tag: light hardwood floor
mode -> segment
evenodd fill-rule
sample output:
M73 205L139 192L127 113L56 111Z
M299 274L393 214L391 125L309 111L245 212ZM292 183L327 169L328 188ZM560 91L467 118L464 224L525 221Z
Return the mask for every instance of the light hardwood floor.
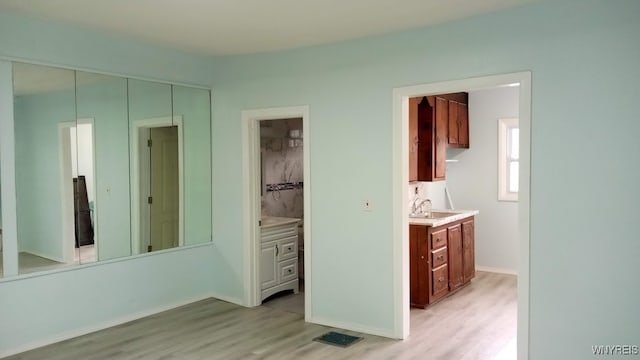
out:
M37 272L53 270L81 264L91 263L96 261L95 245L86 245L75 249L74 258L74 263L63 263L48 259L26 252L20 252L18 256L18 270L19 274L25 274ZM3 260L2 253L0 250L0 277L3 277Z
M466 359L515 359L516 313L516 276L479 272L471 285L426 310L411 309L411 336L405 342L347 331L341 332L365 338L347 349L311 341L315 337L335 329L303 322L303 315L265 307L247 308L213 299L208 299L118 326L13 356L7 359L265 359L443 359L447 360Z

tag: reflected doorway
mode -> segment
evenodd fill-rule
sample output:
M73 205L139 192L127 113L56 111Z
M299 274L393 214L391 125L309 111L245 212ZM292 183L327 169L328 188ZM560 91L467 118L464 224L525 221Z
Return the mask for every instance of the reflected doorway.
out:
M183 246L183 175L182 152L182 117L140 120L134 123L131 166L132 166L132 207L133 213L132 232L132 249L134 254L156 251Z
M150 194L148 199L149 209L149 232L150 236L148 251L161 250L178 246L178 225L179 221L178 192L178 135L177 126L150 128L148 140L149 156L149 167L150 173L149 182Z
M94 262L98 260L97 247L97 225L95 179L94 134L94 119L80 119L76 122L69 122L61 123L59 127L60 147L60 164L63 228L64 263L69 263L81 264Z

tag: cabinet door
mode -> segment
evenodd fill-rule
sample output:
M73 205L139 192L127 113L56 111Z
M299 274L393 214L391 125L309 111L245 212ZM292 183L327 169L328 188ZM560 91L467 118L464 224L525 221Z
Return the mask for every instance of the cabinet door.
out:
M468 112L468 108L467 104L458 103L457 105L458 109L457 113L458 119L458 143L460 147L469 148L469 125Z
M449 259L449 286L450 290L454 290L463 285L463 251L462 242L461 225L459 224L448 228L448 237Z
M418 141L419 143L418 134L418 105L422 98L410 98L409 101L409 181L416 181L420 180L418 177L418 158Z
M429 280L429 268L427 227L418 225L410 225L410 299L412 306L425 307L429 302L429 293L430 289Z
M472 279L475 275L475 264L474 223L473 219L462 223L463 241L463 266L464 276L463 280L465 284Z
M260 273L261 289L263 290L274 286L278 284L278 272L276 258L276 245L273 241L272 242L261 245L260 261Z
M458 134L459 132L459 117L458 110L460 104L454 101L449 100L449 108L448 131L448 143L452 145L458 144L459 140Z
M445 180L446 162L446 154L448 126L449 108L449 101L443 98L436 97L435 114L435 134L433 147L434 155L433 153L434 171L433 180Z

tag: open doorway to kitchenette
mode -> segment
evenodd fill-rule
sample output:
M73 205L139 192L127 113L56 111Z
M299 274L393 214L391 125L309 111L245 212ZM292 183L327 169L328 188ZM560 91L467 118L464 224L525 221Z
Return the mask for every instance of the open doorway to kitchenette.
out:
M445 307L450 314L449 321L431 327L451 344L450 351L460 351L473 332L463 336L471 321L492 321L492 319L468 319L458 310L472 307L469 298L464 300L466 305L454 304L471 286L464 288L466 272L455 255L460 253L460 262L470 264L472 271L479 270L475 283L495 281L480 270L495 271L498 265L492 269L468 262L464 245L475 225L463 216L450 223L442 223L442 218L457 215L435 212L429 218L425 216L423 197L436 202L428 210L452 208L454 202L458 208L476 205L461 199L470 198L463 192L484 191L497 195L493 202L497 202L498 185L483 189L460 185L464 182L478 184L482 183L481 176L491 174L492 178L498 178L498 169L472 168L473 157L496 153L490 162L497 164L499 118L483 125L496 141L481 146L470 137L470 147L485 150L473 153L455 149L451 152L443 142L450 142L448 122L437 117L449 114L447 105L453 101L455 115L460 99L435 98L437 94L469 93L468 106L472 106L477 99L488 99L501 89L512 89L519 100L515 110L515 117L519 118L519 152L517 160L518 170L510 174L517 174L519 199L510 208L514 230L512 242L515 259L513 265L517 273L517 286L513 277L511 291L517 299L511 318L512 332L517 328L517 353L524 358L528 350L529 246L530 116L530 73L525 72L414 86L394 89L394 113L393 136L394 144L394 240L394 256L396 265L394 269L396 302L395 315L397 337L406 339L411 331L420 337L424 327L417 323L425 320L424 310L411 310L410 304L414 303L416 292L415 282L420 280L425 292L430 322L434 322L433 315L436 307ZM414 139L410 139L410 122L412 101L415 106L420 104L423 115L433 117L426 138L440 145L447 155L437 157L433 152L429 154L431 179L409 183L410 176L415 177L415 170L410 174L410 163L416 163L415 155L420 156L420 141L416 141L415 149L411 147ZM513 357L516 352L515 332L498 346L507 349ZM415 251L415 235L423 230L421 254ZM487 242L486 235L480 234L476 242ZM416 273L416 264L422 261L425 265ZM451 329L451 334L443 335L441 329ZM444 188L452 190L453 200L446 193ZM445 164L445 159L461 161ZM482 224L485 229L496 224ZM502 301L504 296L496 294L498 300ZM478 126L469 118L470 126ZM460 335L460 342L451 341ZM429 221L436 222L429 228ZM478 217L484 215L481 208ZM410 219L410 213L418 216ZM481 351L489 351L485 345ZM455 296L446 296L455 291ZM441 122L440 131L436 125ZM500 356L499 350L493 355ZM517 318L517 325L512 324Z
M244 234L246 281L248 288L245 299L247 306L263 305L305 315L305 319L309 319L311 270L310 237L310 193L308 137L308 109L307 106L243 111L243 140L244 178L245 230Z

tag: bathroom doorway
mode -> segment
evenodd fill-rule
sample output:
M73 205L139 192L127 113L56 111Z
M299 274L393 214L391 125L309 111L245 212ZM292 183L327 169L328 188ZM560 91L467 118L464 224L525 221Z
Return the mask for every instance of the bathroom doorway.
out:
M259 260L262 305L297 313L304 314L304 221L303 132L302 118L261 120L259 129L260 135L260 187L261 209L260 236L261 250ZM279 240L266 242L267 233ZM275 235L278 231L282 231L282 237ZM272 253L270 244L274 245L275 253Z
M310 305L310 239L309 152L307 146L307 133L308 111L306 107L243 111L245 164L245 219L247 226L245 234L247 276L245 279L250 286L245 299L249 306L263 305L290 312L303 313L308 322Z

